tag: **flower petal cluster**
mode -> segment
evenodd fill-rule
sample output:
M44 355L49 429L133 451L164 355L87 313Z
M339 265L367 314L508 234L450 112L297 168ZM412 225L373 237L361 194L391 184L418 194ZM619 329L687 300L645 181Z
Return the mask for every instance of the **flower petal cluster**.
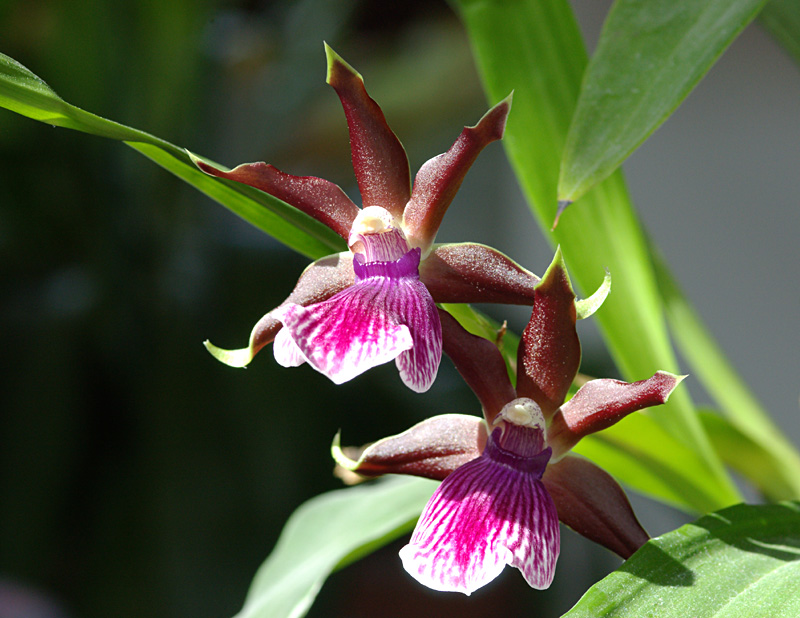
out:
M340 448L337 437L332 450L337 463L349 472L368 477L394 472L443 480L423 512L409 544L400 551L405 569L429 588L470 593L498 575L506 563L518 568L531 586L542 589L551 583L559 550L558 520L626 559L648 539L619 484L596 464L568 452L582 437L608 427L634 411L664 403L683 377L660 371L647 379L632 383L604 379L588 380L569 401L565 401L580 364L580 346L575 326L577 318L587 317L600 305L609 285L587 300L577 302L559 251L536 289L531 318L522 335L518 351L516 388L510 382L505 362L494 343L466 332L450 314L440 311L446 351L482 404L484 418L455 414L432 417L401 434L376 442L360 452Z
M381 109L367 93L361 76L326 45L328 65L327 80L339 96L348 124L353 166L362 201L361 209L335 184L320 178L289 175L266 163L248 163L227 171L193 156L195 164L209 175L250 185L288 203L331 228L346 240L351 250L317 260L304 271L291 295L279 307L266 314L253 328L247 348L226 351L206 342L207 349L222 362L238 368L247 365L261 348L273 341L276 360L287 367L307 363L339 384L375 366L395 359L404 383L417 392L427 391L435 377L441 355L442 335L435 302L495 302L530 305L538 278L496 250L476 243L434 244L443 217L471 164L486 145L502 137L511 102L511 96L490 109L474 127L465 127L450 149L421 166L412 186L406 153L387 123Z
M517 399L506 405L495 420L495 426L481 455L458 468L445 479L423 512L408 545L401 549L400 556L405 569L420 582L433 589L447 591L459 591L469 594L497 577L507 563L518 568L531 586L538 589L547 588L552 581L559 550L560 534L556 507L541 479L551 455L551 449L544 446L544 416L531 400Z

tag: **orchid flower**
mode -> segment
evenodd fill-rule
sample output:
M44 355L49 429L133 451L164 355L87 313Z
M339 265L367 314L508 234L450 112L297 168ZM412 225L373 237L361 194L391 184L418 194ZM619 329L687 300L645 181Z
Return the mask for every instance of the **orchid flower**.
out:
M350 251L322 258L306 268L292 294L279 307L266 314L253 328L248 347L238 350L223 350L206 341L207 349L222 362L237 367L246 366L260 349L274 340L275 359L283 366L296 366L306 362L338 384L347 381L374 366L395 359L403 382L418 393L428 389L436 376L442 349L441 325L434 302L499 302L530 305L538 278L496 250L475 243L433 244L439 225L472 162L486 145L502 137L511 102L510 96L489 110L474 127L466 127L450 149L422 165L411 188L408 160L403 147L389 127L379 106L368 96L361 76L326 45L328 66L327 80L341 99L349 129L353 165L363 204L361 209L336 185L320 178L292 176L264 163L244 164L227 171L192 156L197 166L210 175L247 184L273 195L327 225L347 241Z
M430 418L403 433L372 444L358 454L340 447L338 435L331 450L338 464L348 472L368 477L388 473L412 474L443 481L425 507L408 545L399 551L406 571L431 589L470 593L497 577L507 563L519 569L532 588L547 588L553 579L560 543L558 520L626 559L649 538L635 517L623 490L611 476L590 461L568 452L584 436L610 426L636 410L664 403L683 377L660 371L648 379L632 383L600 378L586 382L569 401L564 402L579 367L581 351L575 327L576 319L587 317L601 305L610 287L609 277L591 298L577 302L559 252L536 289L531 318L523 333L518 351L516 388L512 386L504 361L494 342L467 333L451 315L441 312L446 352L482 403L484 418L452 413Z

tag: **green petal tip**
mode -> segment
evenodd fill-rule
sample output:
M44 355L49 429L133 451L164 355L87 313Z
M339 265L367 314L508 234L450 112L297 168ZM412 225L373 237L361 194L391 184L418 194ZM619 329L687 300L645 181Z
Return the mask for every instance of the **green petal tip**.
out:
M207 340L203 343L209 353L221 362L231 367L242 368L246 366L253 359L253 354L250 347L236 350L226 350L217 347Z
M334 76L333 72L336 65L340 65L342 69L356 76L363 82L362 76L327 44L327 42L324 42L324 47L326 55L327 63L326 83L333 85Z
M562 272L571 291L572 290L572 286L566 266L560 245L558 245L553 258L547 269L535 287L538 288L539 286L548 285L552 282L553 277L557 276L558 271Z
M604 279L602 283L596 291L588 298L581 300L577 300L575 304L576 308L577 319L584 319L589 317L597 311L606 299L611 289L611 278L610 271L606 268Z
M337 464L343 468L350 471L355 471L358 467L358 462L351 459L345 455L341 448L340 439L341 432L339 430L336 434L331 445L331 453L332 457Z

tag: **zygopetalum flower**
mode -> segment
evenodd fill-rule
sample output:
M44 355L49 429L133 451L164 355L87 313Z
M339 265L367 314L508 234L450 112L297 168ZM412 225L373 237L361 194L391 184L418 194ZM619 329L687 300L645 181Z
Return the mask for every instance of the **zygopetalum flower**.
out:
M569 401L564 402L580 364L580 346L575 327L576 319L587 317L602 303L610 285L610 279L591 298L577 302L559 252L536 289L531 318L522 335L517 358L517 386L513 388L503 359L494 343L466 332L451 315L441 312L445 351L482 403L484 418L457 414L435 416L398 435L374 443L359 453L339 447L338 435L333 447L334 458L343 469L366 477L396 472L443 480L422 513L410 541L400 552L406 571L432 589L470 593L492 580L509 564L519 569L532 588L546 588L552 581L560 544L558 520L590 539L627 558L649 538L637 520L622 489L611 476L590 461L568 452L582 437L612 425L634 411L663 403L683 377L660 371L648 379L632 383L600 378L586 382Z
M223 363L239 367L247 365L258 351L274 340L275 360L286 367L307 363L339 384L375 366L395 359L404 382L415 391L426 391L436 376L442 349L441 327L434 302L494 302L531 305L537 277L496 250L475 243L433 244L439 225L472 162L486 145L502 137L511 102L510 97L490 109L474 127L466 127L448 151L426 162L417 174L412 189L407 158L403 147L389 127L379 106L367 95L361 76L326 45L328 65L327 82L335 89L342 103L349 129L353 165L362 200L361 210L338 186L321 178L292 176L264 163L244 164L226 171L194 157L195 165L210 175L248 184L286 202L327 225L347 241L350 251L322 258L305 269L291 295L279 307L266 314L253 328L247 348L226 351L206 342L208 350Z

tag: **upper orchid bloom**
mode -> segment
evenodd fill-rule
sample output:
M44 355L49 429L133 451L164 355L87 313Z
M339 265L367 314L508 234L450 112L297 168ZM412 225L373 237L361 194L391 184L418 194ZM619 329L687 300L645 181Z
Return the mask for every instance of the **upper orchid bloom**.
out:
M622 489L610 475L586 459L567 453L582 437L612 425L634 411L663 403L683 377L660 371L648 379L633 383L604 379L587 381L568 402L564 401L580 364L580 346L575 327L576 319L587 317L601 304L610 287L609 277L597 293L585 301L576 301L559 252L536 289L531 318L522 335L518 351L516 388L512 387L503 358L494 343L466 332L451 315L441 312L446 352L481 402L485 419L467 415L451 414L431 418L398 435L377 442L350 458L335 440L332 454L343 469L365 476L399 473L444 480L425 507L410 541L400 552L405 569L423 584L438 590L458 591L468 594L495 578L507 563L519 569L532 587L545 589L552 580L560 545L558 520L627 559L649 537L637 520Z
M294 366L306 362L339 384L375 366L395 359L404 383L417 392L427 391L436 375L442 351L441 327L434 302L498 302L531 305L537 277L494 249L473 243L435 245L434 240L443 217L472 162L486 145L502 137L511 101L510 97L490 109L473 128L466 126L450 150L426 162L418 172L412 190L408 161L403 147L389 127L379 106L367 94L361 76L326 45L328 64L327 80L340 97L349 128L352 160L363 208L352 202L338 186L321 178L292 176L264 163L244 164L227 171L194 157L195 165L208 174L249 185L273 195L327 225L347 241L350 251L322 258L306 269L292 293L280 307L266 314L252 330L248 347L238 350L223 350L207 342L207 349L225 364L244 367L262 347L274 340L274 355L281 365Z

